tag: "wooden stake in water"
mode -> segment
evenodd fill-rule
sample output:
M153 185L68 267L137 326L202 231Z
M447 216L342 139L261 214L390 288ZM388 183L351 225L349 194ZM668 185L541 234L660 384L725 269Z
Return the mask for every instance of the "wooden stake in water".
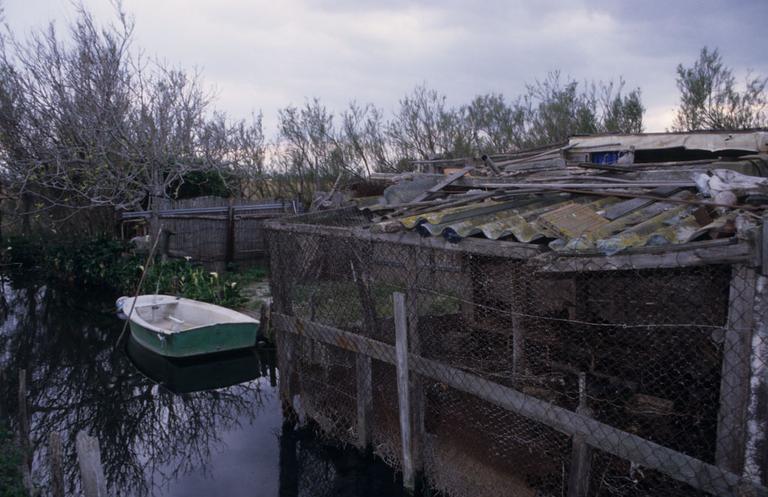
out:
M61 436L56 431L49 434L49 462L51 474L51 495L54 497L65 497L62 463L62 447Z
M97 439L88 435L83 430L77 433L76 442L76 448L81 477L81 487L85 497L107 497L106 485L106 481L101 461L99 444Z
M31 477L31 463L32 459L30 439L30 427L27 406L27 393L26 370L20 368L19 373L18 402L18 413L19 435L20 443L22 454L22 462L21 467L23 483L27 491L30 495L34 492Z

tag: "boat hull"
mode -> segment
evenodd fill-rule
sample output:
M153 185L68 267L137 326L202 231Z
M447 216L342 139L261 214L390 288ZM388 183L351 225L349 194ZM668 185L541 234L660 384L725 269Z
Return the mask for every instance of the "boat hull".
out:
M160 355L179 358L196 356L252 347L256 344L259 327L257 323L220 323L171 334L160 333L142 326L134 321L130 321L131 334L134 340L146 348Z

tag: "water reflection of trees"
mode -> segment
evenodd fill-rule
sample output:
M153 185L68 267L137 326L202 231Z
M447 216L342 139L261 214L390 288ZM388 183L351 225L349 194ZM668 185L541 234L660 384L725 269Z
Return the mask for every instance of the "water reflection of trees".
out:
M0 283L0 366L9 380L22 368L28 369L29 400L32 419L31 436L34 455L35 477L44 487L47 483L46 458L48 434L58 431L64 439L65 478L71 492L77 491L78 479L74 440L78 431L83 430L98 438L101 446L102 460L112 495L146 494L190 471L204 472L212 452L221 442L218 434L253 420L268 394L262 379L212 391L175 394L159 386L134 369L123 352L113 353L113 346L123 325L108 313L114 304L110 295L105 298L69 289L64 291L4 278ZM16 392L14 381L6 381L0 392L2 402L14 412Z

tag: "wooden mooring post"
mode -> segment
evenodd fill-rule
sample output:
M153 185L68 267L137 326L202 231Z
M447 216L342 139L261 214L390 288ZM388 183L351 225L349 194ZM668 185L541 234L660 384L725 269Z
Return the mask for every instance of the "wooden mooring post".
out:
M32 453L30 439L30 423L27 402L27 374L26 369L19 369L18 396L18 410L19 439L22 455L22 461L21 465L22 477L24 486L29 494L33 494L33 488L31 474Z
M106 481L101 461L99 443L97 439L88 435L83 431L79 431L76 437L76 449L81 478L81 487L85 497L107 497Z
M49 463L51 474L51 493L52 497L65 497L63 470L62 459L62 446L61 437L56 431L49 434Z

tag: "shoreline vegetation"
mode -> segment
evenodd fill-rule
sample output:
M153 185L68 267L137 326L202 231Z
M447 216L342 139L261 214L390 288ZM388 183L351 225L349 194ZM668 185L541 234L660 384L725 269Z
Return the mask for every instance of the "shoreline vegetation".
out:
M0 245L0 268L20 269L37 274L44 279L51 279L59 283L113 291L118 295L133 295L144 268L145 256L134 252L129 243L114 239L103 237L81 239L17 237L5 238ZM267 275L265 268L257 266L246 270L239 270L235 267L223 273L209 271L200 263L190 259L177 259L162 261L158 259L148 269L140 294L157 293L175 295L232 308L249 307L248 285L265 279Z

